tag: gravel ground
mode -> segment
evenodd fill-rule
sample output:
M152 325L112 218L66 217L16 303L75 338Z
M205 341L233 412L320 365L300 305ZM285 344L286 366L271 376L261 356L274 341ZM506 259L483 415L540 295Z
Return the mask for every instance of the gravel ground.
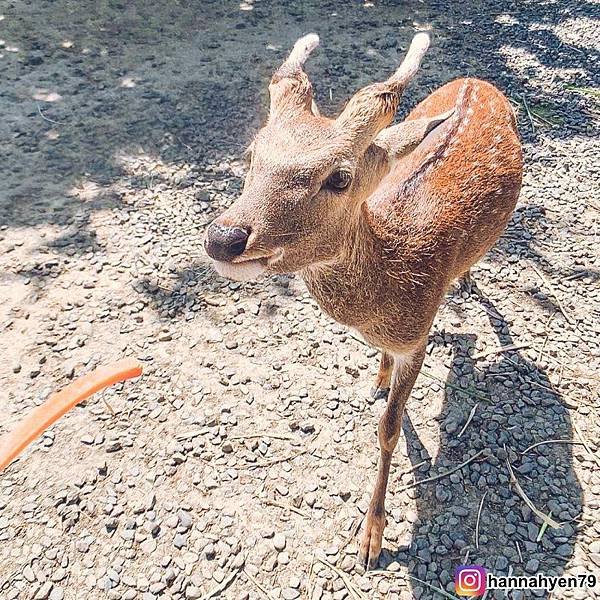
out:
M240 599L443 598L432 586L454 593L452 572L459 563L483 564L495 572L569 574L600 569L599 346L599 128L600 5L596 2L377 2L219 2L187 3L38 1L12 0L0 8L0 278L0 433L51 392L98 364L131 354L146 363L143 378L105 392L67 415L0 476L0 598L187 599L214 597ZM492 80L512 98L518 111L526 158L525 184L515 216L498 246L474 269L475 290L451 292L434 325L423 371L412 394L387 496L388 520L379 572L366 574L356 567L356 530L366 510L376 471L376 424L384 405L367 394L377 369L377 354L321 313L298 278L280 276L247 285L225 281L212 272L200 247L205 226L238 195L244 168L238 157L265 115L267 78L297 37L314 29L323 42L308 66L323 111L338 110L351 91L392 71L416 27L431 26L435 40L418 81L409 89L403 111L453 76L468 74ZM507 460L533 504L560 522L560 529L540 531L540 522L510 484ZM600 598L598 589L555 592L551 598ZM476 455L475 459L448 476L410 487L416 481L446 473ZM512 594L512 599L549 596L541 592ZM532 443L566 439L527 450Z

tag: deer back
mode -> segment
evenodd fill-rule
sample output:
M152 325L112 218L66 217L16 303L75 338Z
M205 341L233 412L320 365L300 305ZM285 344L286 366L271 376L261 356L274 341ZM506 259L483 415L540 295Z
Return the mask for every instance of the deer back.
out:
M436 255L438 267L450 281L464 272L493 245L504 229L517 202L522 178L522 153L513 110L505 96L490 83L471 78L454 80L441 87L420 103L407 117L408 121L430 116L454 109L453 116L431 132L420 145L397 164L370 199L368 205L374 225L383 239L388 239L407 259L412 253L416 260Z

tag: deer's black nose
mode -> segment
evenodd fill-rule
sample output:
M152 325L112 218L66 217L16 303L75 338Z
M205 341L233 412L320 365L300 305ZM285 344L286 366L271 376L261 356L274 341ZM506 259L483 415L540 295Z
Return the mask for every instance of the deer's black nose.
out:
M215 223L212 223L208 229L205 241L205 248L208 255L215 260L222 261L229 261L243 253L246 247L250 231L246 229L238 227L229 227Z

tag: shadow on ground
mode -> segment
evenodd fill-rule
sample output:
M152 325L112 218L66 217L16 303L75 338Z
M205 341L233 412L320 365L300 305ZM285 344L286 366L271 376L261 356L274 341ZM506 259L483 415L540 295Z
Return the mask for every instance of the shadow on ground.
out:
M569 2L541 5L537 2L471 3L412 2L398 7L388 2L368 9L357 3L340 10L336 2L275 6L257 3L252 10L241 10L238 2L211 2L173 7L138 2L127 5L73 4L67 0L32 8L18 2L7 8L3 34L18 50L2 57L7 75L3 95L7 101L9 118L0 126L11 142L1 151L7 178L0 197L0 222L8 227L36 226L45 223L71 226L73 237L90 228L90 215L107 207L103 202L84 203L72 194L73 187L84 180L114 191L137 184L116 159L117 155L141 150L169 165L191 164L202 177L222 161L239 155L264 115L268 77L296 37L309 30L319 31L323 45L308 67L324 112L337 111L355 88L385 76L398 61L415 26L432 26L435 42L419 79L406 95L404 106L411 107L429 91L455 76L469 74L496 82L521 108L521 131L527 141L535 138L523 101L535 120L539 108L538 131L554 121L562 126L550 133L563 138L574 133L597 134L581 90L596 84L598 53L569 33L568 23L577 17L593 24L598 7L593 3ZM550 92L542 90L535 80L544 76L544 68L560 69ZM67 242L55 245L58 253L74 245ZM209 214L217 214L221 207L208 207Z
M0 223L7 231L50 225L68 229L46 243L54 254L85 251L91 256L107 252L95 239L93 216L103 210L140 211L140 197L152 209L155 196L171 188L196 198L196 190L210 190L198 212L188 213L204 226L234 199L240 186L215 191L215 185L237 177L226 164L239 155L265 114L267 80L296 38L313 29L321 35L323 45L307 68L315 84L318 102L327 114L338 110L349 95L360 86L386 77L398 62L415 27L432 26L434 44L421 76L405 97L404 111L447 80L465 74L494 81L519 107L520 128L526 142L536 142L540 131L553 138L598 135L590 113L594 103L580 91L598 84L598 53L568 31L570 19L588 21L591 39L598 5L591 2L414 2L402 3L382 2L369 9L358 3L256 3L251 11L240 10L240 2L96 4L62 0L30 6L18 1L7 7L0 34L19 50L3 53L0 64L6 73L0 92L7 116L0 125L0 137L11 141L0 148L4 179L0 187ZM504 574L507 564L519 563L519 549L528 551L527 572L560 573L572 554L577 531L573 522L581 510L581 490L573 471L570 445L546 445L520 455L529 445L548 438L573 439L568 414L544 373L517 351L502 355L483 369L492 405L481 403L463 437L443 431L440 453L431 474L463 461L469 453L493 447L486 460L469 466L449 484L420 486L412 546L396 554L413 576L436 585L450 583L452 566L465 559L465 547L470 547L469 560ZM146 277L135 281L152 306L172 319L180 319L188 302L197 300L198 291L215 286L216 276L188 258L175 270L176 285L163 289ZM548 530L538 543L539 523L509 486L505 458L509 458L522 485L536 505L565 524L557 531ZM187 164L195 178L186 187L169 177L155 182L147 162L131 170L118 157L124 155L147 155L173 172ZM507 234L518 241L519 258L531 259L548 273L553 269L530 244L534 233L514 219ZM472 338L454 335L454 367L468 383L477 368L471 357ZM490 320L501 344L511 344L510 332L500 316ZM487 491L481 515L480 549L473 548L477 506ZM102 190L95 200L86 199L72 189L92 183ZM178 228L152 239L148 245L176 243ZM465 399L452 387L446 387L446 411ZM491 259L503 262L516 246L500 243ZM410 436L414 461L424 460L417 438ZM436 561L429 561L430 546L435 548ZM28 273L45 278L51 270ZM133 205L123 203L126 195L133 197ZM550 86L539 81L554 78Z
M396 560L406 565L415 579L411 581L414 598L431 597L433 590L416 580L440 587L440 583L453 593L454 568L461 564L482 565L497 575L508 575L508 565L519 565L523 573L560 575L572 555L578 532L576 520L580 515L583 500L581 487L573 470L573 456L571 443L543 444L524 453L531 446L541 441L574 439L568 412L546 374L517 350L505 352L479 370L474 359L475 336L466 334L452 335L453 362L446 388L441 418L453 412L465 413L465 401L471 406L479 402L473 418L461 437L455 426L442 428L439 452L434 463L428 463L417 471L419 479L445 472L483 450L485 458L474 462L449 477L421 485L416 496L418 518L413 524L411 544L388 556L388 560ZM511 464L517 479L534 505L560 523L560 529L549 528L541 535L541 521L518 495L510 482L507 461ZM479 300L496 318L490 316L490 323L502 347L514 344L507 325L491 303L478 293ZM411 463L415 465L430 458L408 418L404 422ZM478 380L486 382L488 402L469 396L456 388L475 390L475 375ZM547 597L546 591L536 591L534 597ZM477 516L481 505L481 516L477 532Z

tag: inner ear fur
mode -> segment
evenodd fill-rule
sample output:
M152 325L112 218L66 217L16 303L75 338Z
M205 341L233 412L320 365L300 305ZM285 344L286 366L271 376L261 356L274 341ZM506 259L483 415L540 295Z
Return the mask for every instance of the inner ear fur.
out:
M450 111L430 117L426 117L403 122L397 125L382 130L374 139L374 144L385 150L389 159L393 160L401 158L414 150L425 138L434 129L449 119L454 113L454 108Z

